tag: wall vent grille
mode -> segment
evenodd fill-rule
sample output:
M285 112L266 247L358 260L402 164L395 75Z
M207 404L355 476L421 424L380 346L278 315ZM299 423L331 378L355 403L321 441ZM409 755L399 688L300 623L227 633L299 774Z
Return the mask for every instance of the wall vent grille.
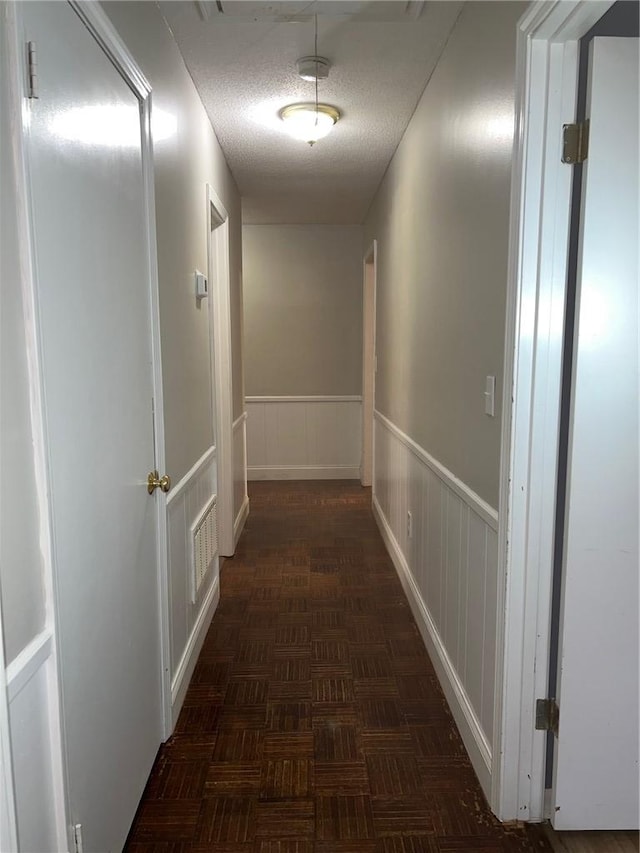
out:
M196 601L198 592L218 552L217 527L217 503L215 494L204 508L191 528L192 556L192 601Z

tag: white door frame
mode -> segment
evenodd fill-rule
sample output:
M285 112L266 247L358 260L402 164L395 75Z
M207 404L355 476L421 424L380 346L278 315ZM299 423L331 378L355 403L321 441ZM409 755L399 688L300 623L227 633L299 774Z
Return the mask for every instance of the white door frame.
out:
M377 240L375 238L363 258L363 322L362 335L363 359L362 382L362 462L360 472L361 485L372 486L374 477L374 430L375 386L376 372L375 368L376 350L376 301L377 279ZM368 277L371 269L371 278Z
M9 710L7 662L5 655L1 592L0 588L0 849L18 850L17 823ZM3 17L0 46L0 51L4 54L1 71L5 79L0 82L5 88L6 98L5 105L7 114L19 115L22 96L21 79L18 72L19 52L15 4L4 4L0 12ZM19 204L16 211L18 238L16 250L20 255L20 268L26 280L33 274L29 263L29 244L28 213L24 200L24 193L17 192ZM14 167L17 174L9 176L22 191L24 187L24 156L23 141L18 124L13 122L10 132L14 150ZM38 395L31 392L31 401L34 454L41 455L42 445L38 428L41 424ZM58 703L58 688L48 682L49 700ZM46 579L50 581L50 565L43 554L43 568ZM30 328L25 336L31 345L35 344L34 329ZM21 281L23 295L30 291L31 281ZM50 616L50 598L45 594L45 605ZM53 636L53 630L47 617L48 638ZM37 499L42 501L41 489ZM63 816L62 827L67 825ZM47 586L47 593L51 588L50 582ZM62 785L62 777L57 781Z
M229 245L229 217L224 205L212 187L207 183L207 245L208 263L210 327L212 331L211 350L215 427L216 433L215 437L217 472L218 532L219 552L221 556L232 556L235 550L234 531L233 411Z
M555 508L566 281L573 169L561 162L562 124L576 120L579 40L613 4L613 0L540 0L532 4L519 23L516 59L516 116L511 203L499 516L499 587L497 648L503 650L496 663L495 765L492 777L491 806L501 820L541 821L546 817L544 799L546 733L534 730L535 699L547 697Z

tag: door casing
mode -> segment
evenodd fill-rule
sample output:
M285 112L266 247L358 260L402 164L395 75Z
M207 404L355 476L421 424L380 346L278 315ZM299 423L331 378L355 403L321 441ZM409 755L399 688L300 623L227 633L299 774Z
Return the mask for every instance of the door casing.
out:
M218 530L219 552L221 556L232 556L235 550L234 531L233 408L229 248L229 215L222 202L210 184L206 184L208 273L210 286L209 309L210 313L212 374L212 396L214 403L215 442L216 452L218 507Z
M362 460L360 472L361 486L372 486L374 479L373 473L374 465L374 432L373 425L375 405L376 344L376 288L377 266L377 240L374 239L363 259L363 359L362 382Z
M579 40L613 4L613 0L544 0L532 4L518 24L516 60L516 114L511 199L499 514L499 588L494 741L491 806L500 820L540 821L545 819L545 732L535 730L534 712L536 699L546 697L548 678L555 508L564 319L572 178L572 168L561 162L562 125L576 119Z

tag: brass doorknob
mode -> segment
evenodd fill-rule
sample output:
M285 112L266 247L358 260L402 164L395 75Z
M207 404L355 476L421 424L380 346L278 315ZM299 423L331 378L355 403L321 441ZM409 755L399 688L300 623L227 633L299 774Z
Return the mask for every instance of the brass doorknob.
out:
M147 479L147 489L149 494L152 494L156 488L160 488L163 493L169 492L171 485L171 480L169 476L165 474L164 476L160 478L157 469L156 471L150 472Z

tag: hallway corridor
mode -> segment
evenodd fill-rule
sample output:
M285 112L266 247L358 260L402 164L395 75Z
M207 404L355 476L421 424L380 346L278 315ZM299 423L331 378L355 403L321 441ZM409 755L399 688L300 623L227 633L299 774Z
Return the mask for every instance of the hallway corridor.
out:
M490 814L371 513L370 492L355 482L259 482L250 484L251 514L235 557L225 563L221 575L221 599L201 653L174 736L161 750L128 840L128 853L470 853L510 853L550 849L538 828L504 829Z

